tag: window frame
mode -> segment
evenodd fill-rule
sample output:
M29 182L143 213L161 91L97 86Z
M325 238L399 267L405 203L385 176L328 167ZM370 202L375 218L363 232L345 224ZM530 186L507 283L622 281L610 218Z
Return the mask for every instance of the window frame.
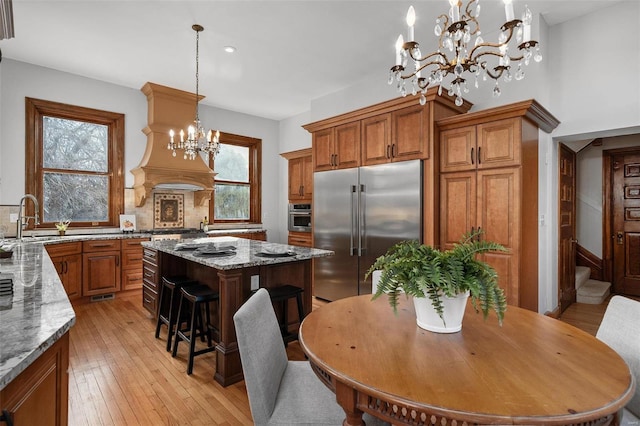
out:
M107 221L93 222L71 222L78 227L102 228L119 226L119 215L124 213L124 178L123 174L124 158L124 136L125 114L117 113L39 99L25 97L25 132L26 144L25 167L26 171L25 182L26 192L32 194L38 199L40 208L39 217L43 218L44 199L43 186L44 171L43 162L43 116L100 124L108 127L108 158L107 173L98 173L98 175L107 175L109 183L109 213ZM55 227L55 222L43 222L37 227L48 229ZM26 211L28 215L34 215L32 203L27 203ZM31 221L26 229L36 229Z
M210 223L220 223L257 224L261 223L261 179L262 141L261 139L238 135L228 133L220 132L219 143L245 147L249 148L249 185L250 195L249 220L231 220L215 219L215 184L220 183L236 184L239 182L220 180L214 177L214 190L212 193L209 204L209 217ZM215 172L215 159L209 156L208 166Z

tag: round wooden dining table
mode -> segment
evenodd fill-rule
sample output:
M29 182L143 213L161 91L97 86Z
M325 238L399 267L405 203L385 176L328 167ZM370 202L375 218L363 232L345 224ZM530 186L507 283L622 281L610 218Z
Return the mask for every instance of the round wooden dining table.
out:
M316 374L336 395L336 399L345 412L344 426L362 425L363 411L393 424L429 425L498 424L555 425L582 425L617 424L621 410L634 394L635 382L626 363L617 353L593 336L558 320L510 305L501 327L493 313L486 320L468 304L461 332L440 335L417 327L412 300L401 297L396 315L384 295L372 302L370 294L334 301L309 313L299 329L299 341Z

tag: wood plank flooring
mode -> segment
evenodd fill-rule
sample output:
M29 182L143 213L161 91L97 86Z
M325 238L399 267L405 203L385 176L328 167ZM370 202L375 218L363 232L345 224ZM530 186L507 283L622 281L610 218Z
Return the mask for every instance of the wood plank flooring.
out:
M186 345L181 343L176 359L165 351L166 335L163 328L162 339L154 339L155 322L141 305L141 295L130 294L111 300L74 306L77 317L76 325L71 329L71 339L69 385L69 422L71 426L84 425L251 425L252 421L244 381L224 388L213 380L215 365L215 353L196 357L193 374L186 375ZM607 305L593 305L573 304L563 315L561 319L594 335ZM290 359L302 360L303 355L297 342L292 342L287 351ZM314 299L314 309L325 303Z

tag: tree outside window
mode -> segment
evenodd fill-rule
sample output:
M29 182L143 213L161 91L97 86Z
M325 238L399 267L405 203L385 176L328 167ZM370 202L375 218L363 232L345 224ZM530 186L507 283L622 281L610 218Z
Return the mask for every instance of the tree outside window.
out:
M214 194L210 204L210 217L216 222L260 223L261 219L261 191L259 183L259 178L261 166L261 140L237 135L221 133L220 139L221 145L220 151L214 161L210 161L210 165L217 174L215 178Z
M41 227L53 227L55 222L69 220L77 226L117 226L119 214L123 212L123 189L122 168L124 129L124 115L35 99L26 98L27 120L27 191L35 195L40 203Z

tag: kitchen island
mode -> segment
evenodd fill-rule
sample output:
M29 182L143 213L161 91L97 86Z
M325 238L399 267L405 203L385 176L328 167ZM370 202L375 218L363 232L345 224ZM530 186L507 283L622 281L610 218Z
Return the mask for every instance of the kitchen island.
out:
M285 284L293 285L303 288L303 305L306 312L310 312L312 305L312 277L311 262L313 258L333 255L332 251L278 244L232 237L209 237L209 238L190 240L166 240L143 242L145 263L148 259L153 259L153 272L148 273L145 264L145 285L149 284L158 288L162 276L185 275L211 287L219 292L219 308L213 323L218 323L219 333L216 348L216 370L214 379L224 387L243 379L233 319L233 315L257 287L270 288ZM232 251L223 255L203 253L199 248L214 245L221 247L233 247ZM152 275L154 282L147 281ZM299 327L299 321L292 326Z
M67 424L68 394L69 332L77 318L58 275L41 242L19 243L10 258L0 259L0 281L6 283L11 279L12 285L0 295L0 415L4 409L16 424L49 424L55 419L60 424Z

